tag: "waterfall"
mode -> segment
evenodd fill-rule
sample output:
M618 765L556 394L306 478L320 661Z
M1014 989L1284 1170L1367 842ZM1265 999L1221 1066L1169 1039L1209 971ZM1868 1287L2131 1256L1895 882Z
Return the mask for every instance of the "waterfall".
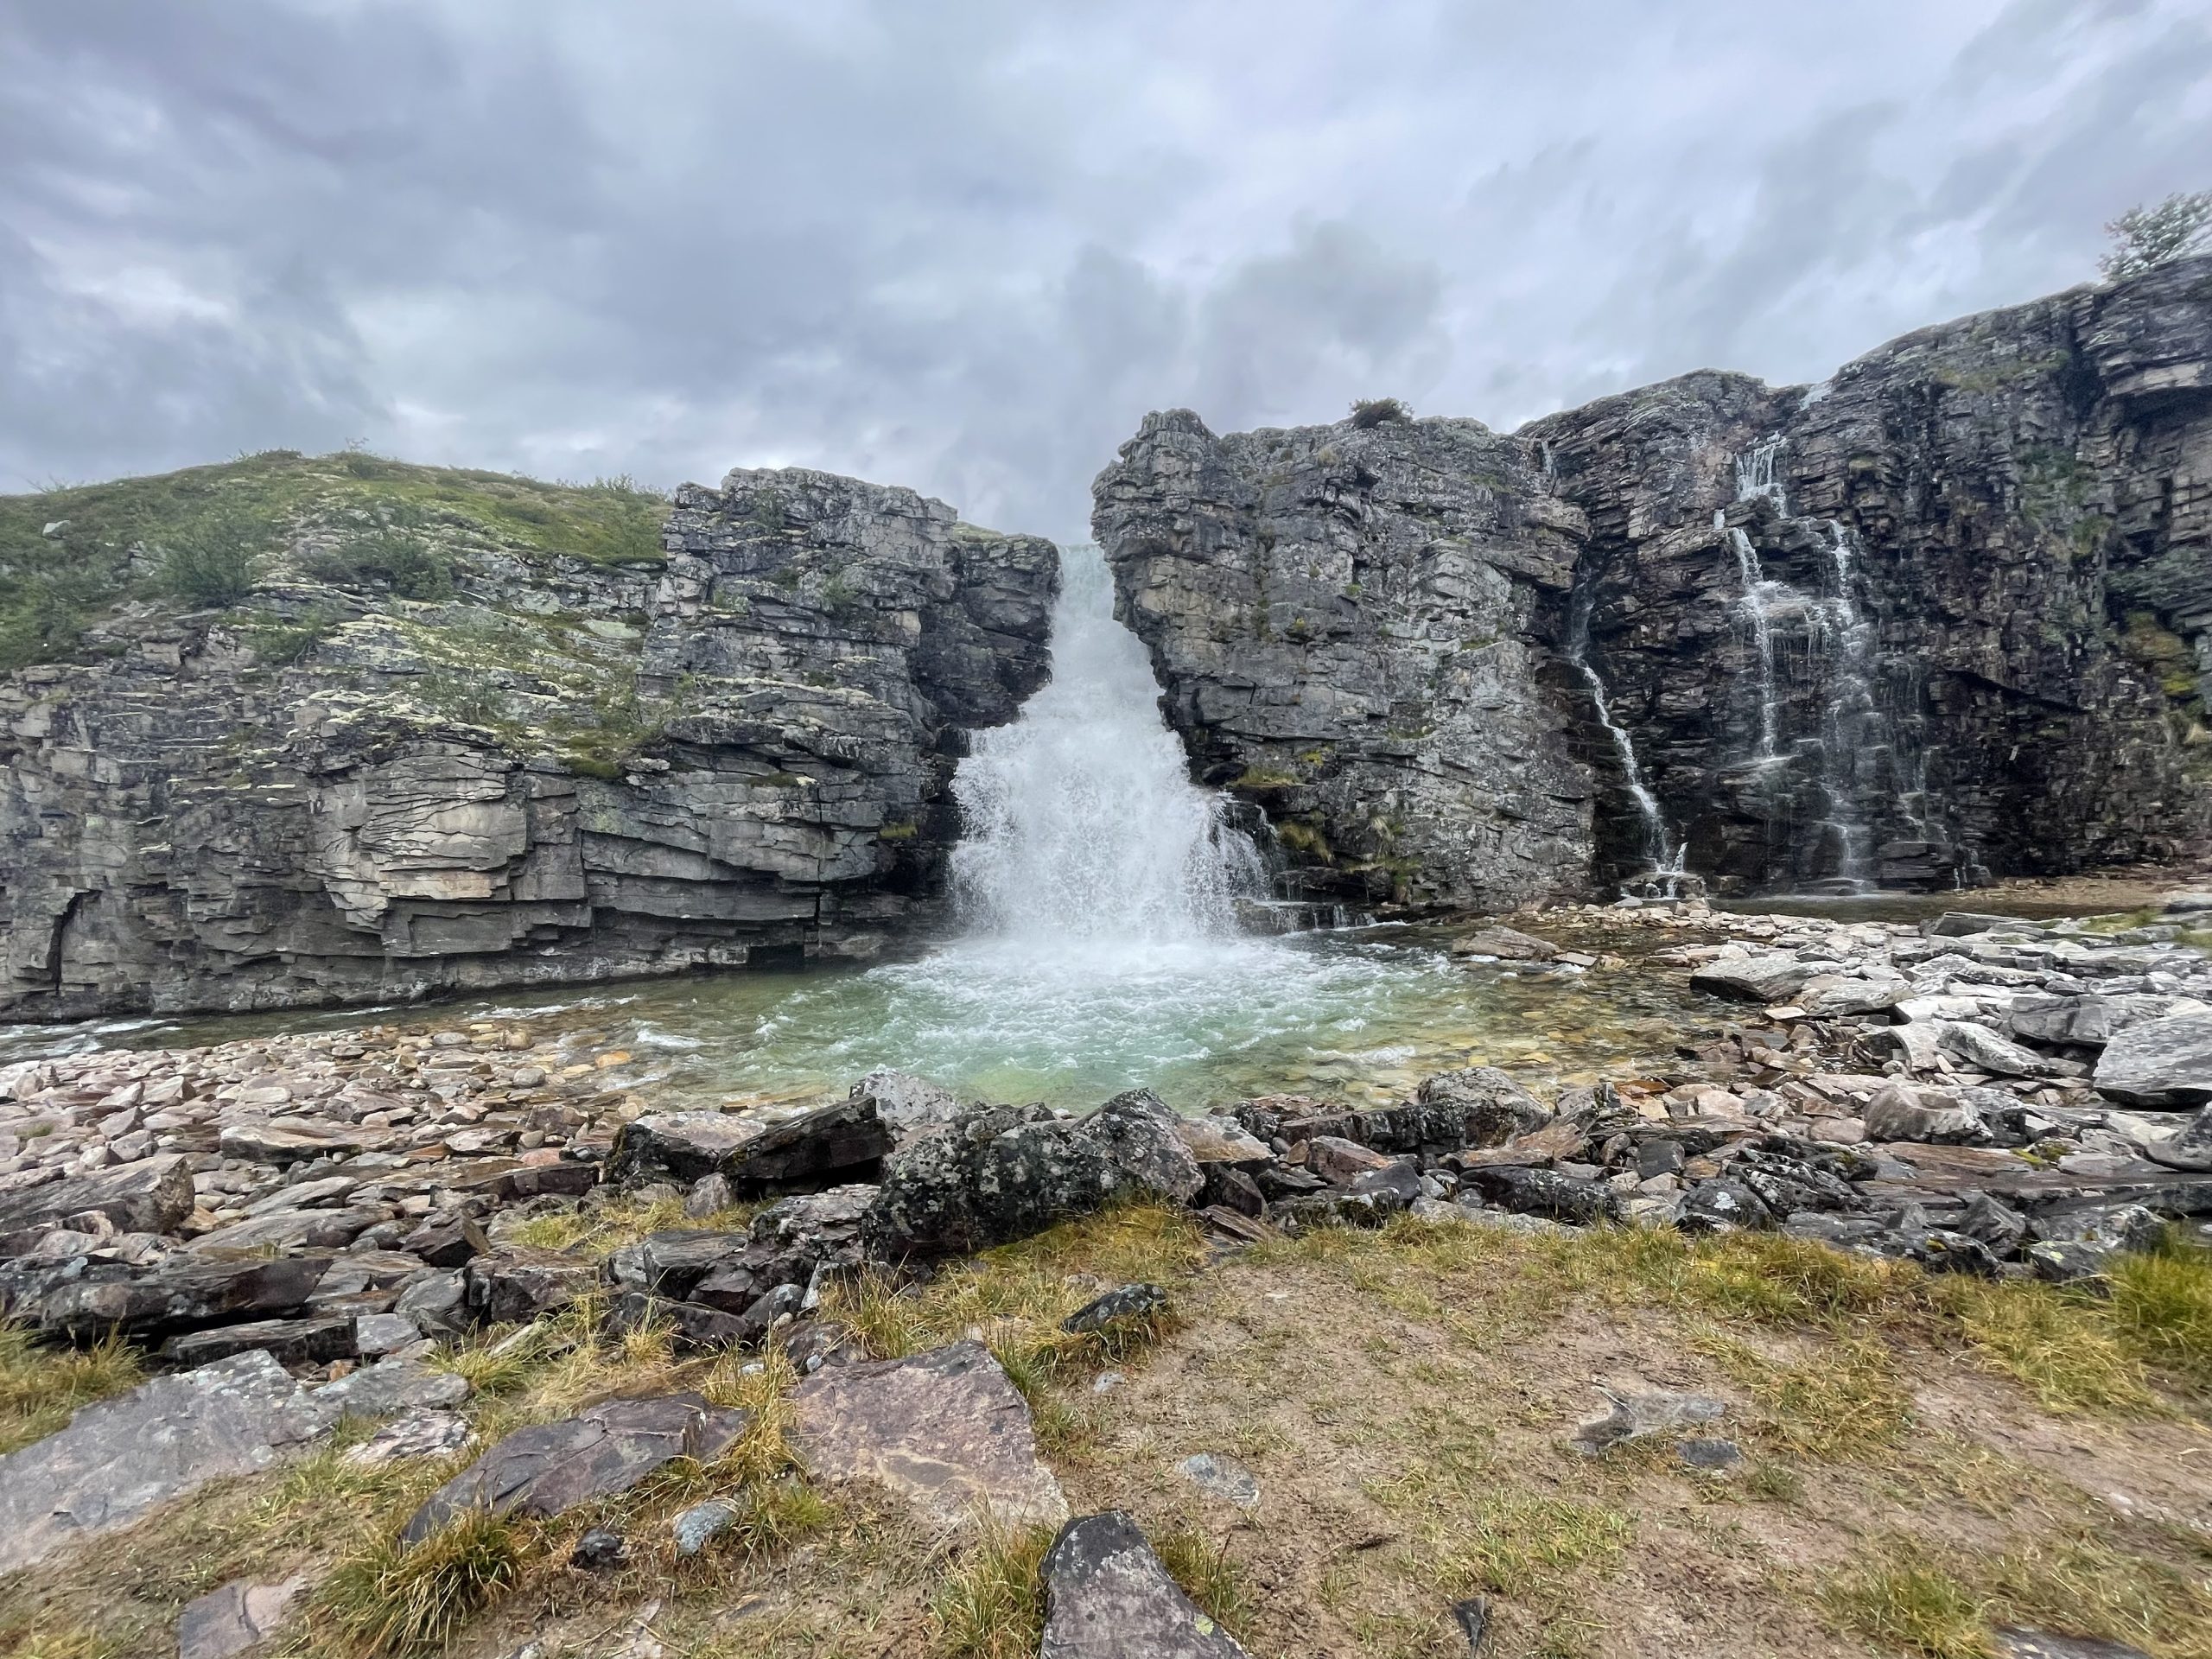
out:
M1778 754L1778 699L1773 630L1777 597L1789 592L1783 585L1765 579L1756 549L1744 529L1727 527L1725 512L1715 512L1714 529L1726 532L1736 559L1742 591L1738 604L1753 642L1758 669L1757 686L1758 737L1755 758L1763 766L1774 761Z
M1645 780L1630 734L1614 721L1605 682L1588 659L1590 620L1594 594L1586 585L1577 593L1571 606L1567 656L1590 689L1597 717L1612 741L1624 779L1643 823L1643 850L1650 873L1678 875L1682 873L1681 849L1671 849L1662 808Z
M1255 845L1224 821L1225 800L1190 783L1183 747L1159 714L1160 690L1141 642L1114 619L1111 576L1097 548L1085 543L1063 550L1063 584L1052 623L1052 677L1008 726L976 732L952 782L965 830L951 857L956 904L974 932L1041 945L1071 940L1141 943L1195 940L1231 933L1236 898L1264 893L1265 879Z
M1831 662L1822 702L1822 785L1828 815L1827 823L1836 842L1838 875L1861 887L1872 885L1867 844L1870 835L1859 804L1861 768L1882 746L1873 682L1873 627L1859 613L1854 595L1856 535L1837 519L1827 520L1831 591L1814 612L1818 638Z

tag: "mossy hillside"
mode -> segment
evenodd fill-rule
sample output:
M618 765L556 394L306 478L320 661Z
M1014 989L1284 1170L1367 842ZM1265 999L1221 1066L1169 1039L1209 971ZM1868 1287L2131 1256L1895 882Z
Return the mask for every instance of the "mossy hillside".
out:
M222 564L249 572L248 591L290 573L376 601L438 598L451 591L455 568L484 555L503 556L551 575L565 560L600 568L656 564L666 498L626 478L564 485L482 471L413 465L354 450L316 458L276 450L175 473L0 497L0 670L81 657L83 629L130 601L191 609L196 601L227 607L248 597L223 577Z

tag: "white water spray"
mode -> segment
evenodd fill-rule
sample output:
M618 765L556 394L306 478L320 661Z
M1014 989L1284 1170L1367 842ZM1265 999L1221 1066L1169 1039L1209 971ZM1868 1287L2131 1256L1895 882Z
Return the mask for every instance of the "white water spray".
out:
M1664 814L1657 798L1646 781L1630 734L1615 721L1603 678L1588 659L1590 615L1593 597L1586 587L1573 599L1567 641L1567 659L1581 674L1592 694L1595 713L1613 744L1625 785L1637 809L1643 832L1643 850L1650 874L1681 875L1684 849L1671 848Z
M1166 943L1226 936L1234 931L1236 900L1265 892L1265 876L1254 843L1224 822L1224 800L1191 784L1181 745L1158 713L1159 690L1142 643L1113 618L1111 576L1097 548L1085 544L1063 550L1063 588L1052 620L1052 677L1010 725L976 733L952 785L966 827L952 858L956 901L974 932L1039 946L1068 941Z

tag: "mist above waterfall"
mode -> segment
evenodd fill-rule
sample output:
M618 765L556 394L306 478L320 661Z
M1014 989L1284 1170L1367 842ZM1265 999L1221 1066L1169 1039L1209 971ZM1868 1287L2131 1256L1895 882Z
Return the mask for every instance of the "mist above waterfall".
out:
M1142 644L1113 617L1111 576L1096 547L1084 543L1063 550L1063 586L1052 625L1052 677L1010 725L976 733L952 785L964 823L952 860L956 905L974 932L1038 944L1074 940L1167 943L1224 937L1234 931L1236 899L1261 893L1265 880L1252 842L1224 822L1224 800L1191 784L1181 743L1160 716L1158 685Z

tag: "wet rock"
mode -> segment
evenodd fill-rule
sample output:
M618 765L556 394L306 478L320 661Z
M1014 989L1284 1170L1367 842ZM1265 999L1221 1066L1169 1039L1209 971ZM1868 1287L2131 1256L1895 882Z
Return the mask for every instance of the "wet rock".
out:
M409 1459L448 1455L467 1444L471 1432L467 1419L454 1412L424 1408L383 1425L367 1440L346 1449L340 1461L354 1467L374 1467Z
M625 1564L628 1557L626 1543L620 1533L604 1528L593 1528L582 1534L571 1553L569 1564L581 1570L590 1572L602 1572L613 1570Z
M12 1235L52 1227L69 1217L90 1212L102 1216L118 1231L159 1233L173 1231L192 1214L194 1204L194 1183L184 1156L163 1154L10 1192L0 1192L0 1235Z
M245 1322L185 1333L169 1338L161 1351L162 1358L179 1367L193 1367L257 1349L265 1351L285 1365L321 1364L334 1359L355 1357L355 1320L344 1315Z
M2212 1102L2212 1014L2172 1014L2131 1027L2115 1034L2099 1058L2092 1078L2098 1091L2126 1105L2151 1108L2184 1108Z
M187 1604L180 1615L176 1631L177 1659L232 1659L277 1632L295 1598L310 1581L303 1573L276 1584L256 1585L239 1579Z
M506 1436L431 1496L412 1516L400 1535L404 1542L416 1542L464 1510L474 1508L543 1517L555 1516L582 1503L624 1492L677 1457L709 1462L727 1449L749 1425L750 1414L713 1407L696 1393L683 1392L659 1397L608 1402L558 1422L519 1429Z
M1116 1097L1086 1118L1069 1122L1040 1108L988 1108L967 1114L941 1131L916 1140L886 1160L880 1190L861 1229L870 1254L886 1259L972 1249L1035 1233L1058 1221L1126 1199L1146 1198L1182 1204L1198 1195L1205 1181L1196 1161L1174 1130L1174 1115L1152 1096L1139 1092Z
M257 1350L189 1372L157 1377L124 1395L82 1408L66 1428L0 1459L0 1573L31 1565L73 1541L131 1524L162 1503L218 1478L258 1472L321 1436L337 1418L337 1409L296 1383L274 1358Z
M735 1526L744 1514L737 1503L718 1497L695 1505L675 1516L671 1527L678 1557L695 1556L716 1537Z
M965 1525L988 1509L999 1522L1011 1526L1054 1523L1066 1516L1066 1503L1056 1480L1038 1459L1027 1403L981 1343L966 1341L901 1359L825 1368L802 1381L795 1392L795 1439L812 1471L831 1479L874 1481L902 1496L925 1521L938 1526Z
M1244 1659L1245 1651L1184 1594L1130 1518L1118 1511L1072 1519L1063 1528L1043 1560L1046 1615L1039 1659Z
M1718 1421L1726 1414L1726 1402L1712 1396L1692 1393L1657 1390L1637 1393L1610 1395L1611 1408L1605 1415L1582 1422L1573 1437L1573 1446L1586 1453L1596 1454L1619 1444L1653 1433Z
M1619 1219L1621 1212L1619 1195L1596 1180L1579 1179L1546 1169L1511 1166L1470 1168L1463 1175L1467 1186L1503 1210L1579 1224Z
M1503 925L1490 925L1460 936L1449 947L1453 957L1488 957L1503 960L1548 962L1559 956L1559 948L1549 942Z
M1071 1334L1089 1334L1122 1320L1149 1319L1165 1311L1168 1304L1167 1295L1159 1286L1148 1283L1131 1283L1107 1291L1067 1317L1060 1328Z
M1260 1486L1249 1470L1235 1459L1213 1453L1198 1453L1179 1461L1176 1471L1207 1494L1246 1509L1258 1505L1261 1497Z
M454 1372L434 1370L413 1357L391 1357L354 1370L321 1389L317 1397L326 1404L357 1416L379 1416L402 1411L441 1409L458 1405L470 1395L470 1385L466 1378Z

